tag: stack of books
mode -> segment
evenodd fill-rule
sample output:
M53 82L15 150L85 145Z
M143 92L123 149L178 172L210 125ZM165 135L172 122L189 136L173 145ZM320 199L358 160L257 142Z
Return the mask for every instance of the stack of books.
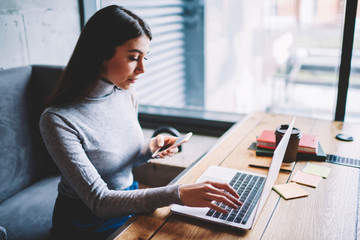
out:
M306 134L302 134L299 144L297 156L297 160L314 160L325 161L326 155L319 142L318 136L314 135ZM273 152L276 147L276 141L275 132L271 130L264 130L257 139L256 148L256 156L272 156Z

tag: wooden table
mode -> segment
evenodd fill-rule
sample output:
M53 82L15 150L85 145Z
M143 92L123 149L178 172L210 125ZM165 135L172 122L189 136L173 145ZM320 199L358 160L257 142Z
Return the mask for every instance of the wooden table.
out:
M327 179L323 179L316 188L301 186L309 193L308 197L290 200L284 200L276 192L272 191L263 209L259 218L251 230L240 230L201 221L182 216L171 214L169 207L160 208L151 214L136 215L125 225L117 231L116 239L251 239L356 239L360 234L358 222L359 174L360 169L322 162L317 163L331 168L331 173ZM255 113L232 127L204 157L174 183L194 183L209 165L218 165L231 168L241 169L258 173L267 174L267 170L248 166L249 161L259 158L255 156L255 151L248 150L249 146L264 129L274 129L281 124L290 122L293 116L259 113ZM331 154L360 159L360 125L297 117L295 127L299 128L304 133L318 135L320 143L327 154ZM280 172L277 184L288 182L290 176L305 167L306 161L297 161L291 173ZM344 142L335 139L335 135L342 132L352 134L355 139L351 142Z

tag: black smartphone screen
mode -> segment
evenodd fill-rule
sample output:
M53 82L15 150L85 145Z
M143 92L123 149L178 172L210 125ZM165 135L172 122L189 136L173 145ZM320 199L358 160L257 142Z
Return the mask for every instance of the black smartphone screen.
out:
M166 150L168 148L174 144L166 144L168 145L164 145L164 146L160 148L159 152Z

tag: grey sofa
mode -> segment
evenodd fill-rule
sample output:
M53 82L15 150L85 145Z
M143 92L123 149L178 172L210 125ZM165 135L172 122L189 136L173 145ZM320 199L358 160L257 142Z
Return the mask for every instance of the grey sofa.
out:
M57 194L57 186L59 179L58 171L47 152L41 138L38 125L39 119L45 99L54 87L57 80L62 73L63 67L57 66L46 66L34 65L4 70L0 71L0 226L6 228L8 240L27 239L52 239L50 234L52 212Z

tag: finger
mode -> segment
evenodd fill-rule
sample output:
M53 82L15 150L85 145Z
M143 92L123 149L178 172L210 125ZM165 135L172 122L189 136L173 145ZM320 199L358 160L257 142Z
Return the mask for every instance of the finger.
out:
M220 188L220 189L215 187L210 183L206 183L208 184L207 189L208 192L212 194L223 196L227 198L231 201L238 206L241 206L242 204L243 203L238 200L240 197L235 191L236 195L235 196L224 190ZM231 188L230 185L229 187ZM222 184L221 182L220 184Z
M160 158L163 158L167 156L166 152L168 151L166 150L165 150L159 153L159 155Z
M156 144L159 148L163 146L164 146L165 141L165 137L162 135L160 134L156 136Z
M215 204L211 202L208 202L207 207L208 207L216 211L224 214L228 214L229 212L223 208L219 206L218 206Z
M174 153L178 152L178 148L177 147L175 148L171 148L165 151L164 152L165 155L169 156L170 155L174 155Z
M160 159L161 158L164 158L168 156L169 156L169 157L173 155L173 152L172 154L170 150L166 150L162 152L159 154Z
M163 158L167 156L170 157L174 156L174 154L178 152L178 148L177 147L175 148L171 148L163 151L158 155L162 155L161 156L159 156Z
M231 187L228 183L224 183L214 182L208 181L207 183L212 185L213 186L218 189L221 189L226 191L235 197L238 198L240 197L234 188Z
M171 153L176 153L180 150L179 149L177 146L176 148L172 148L171 151Z
M236 197L233 197L235 196L229 194L228 192L223 192L225 193L225 197L228 199L237 206L241 206L244 204L238 200L240 199Z
M226 183L221 183L215 182L207 181L205 182L206 186L206 190L212 193L217 194L223 195L226 190L229 194L230 194L236 198L238 198L240 197L235 190Z
M227 197L223 195L219 195L210 193L207 195L209 196L211 200L216 200L214 201L222 203L234 209L238 209L238 207L242 204L236 199L231 199L231 200ZM236 204L239 202L241 204Z
M239 201L240 196L236 193L237 196L232 195L232 194L227 191L222 190L224 191L223 192L227 198L231 200L234 203L239 206L241 206L243 203Z
M170 136L166 136L164 139L165 143L168 144L174 144L178 138L176 137Z

